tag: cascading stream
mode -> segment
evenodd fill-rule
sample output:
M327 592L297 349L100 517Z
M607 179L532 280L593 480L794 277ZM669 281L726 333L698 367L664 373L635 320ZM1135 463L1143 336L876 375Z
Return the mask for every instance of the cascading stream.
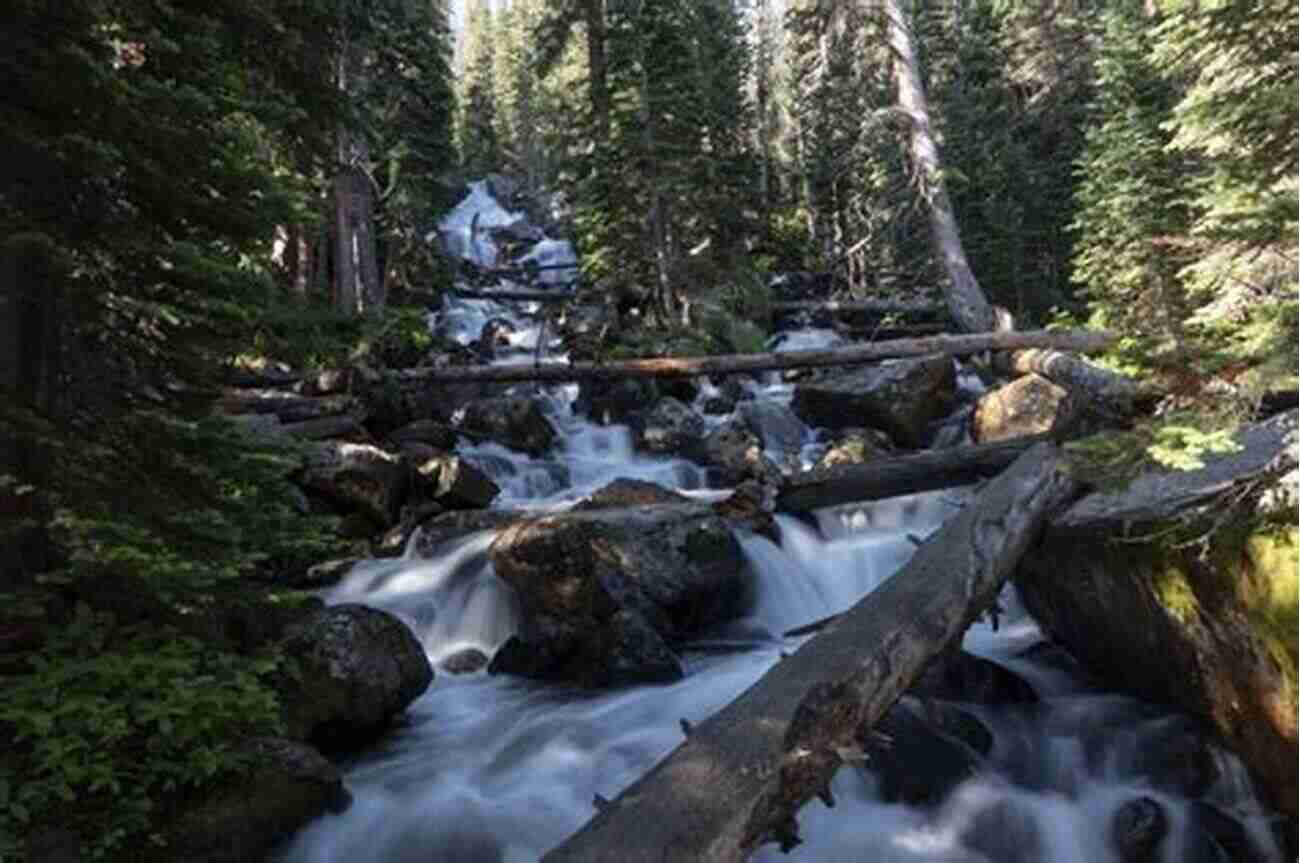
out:
M593 817L595 796L612 798L682 741L681 719L700 722L747 688L801 640L782 633L846 609L906 563L917 538L926 537L962 506L968 492L949 489L815 513L815 524L778 516L780 543L751 534L740 537L752 578L753 603L747 616L683 653L687 677L673 684L594 692L502 676L440 674L426 693L409 708L406 721L380 743L343 765L355 801L346 813L321 818L296 836L281 856L283 863L531 862ZM804 843L787 856L767 845L753 859L901 863L1122 863L1108 832L1116 808L1140 795L1158 801L1171 822L1154 862L1213 861L1196 843L1196 802L1151 784L1151 747L1191 731L1189 721L1129 698L1094 690L1063 663L1042 660L1040 632L1007 589L998 631L981 620L965 636L965 649L1003 664L1034 685L1042 700L1029 705L964 706L992 732L993 746L977 771L937 805L923 808L882 802L875 778L855 766L842 767L834 781L835 810L813 801L799 815ZM362 602L394 612L413 628L433 662L468 648L490 655L519 625L513 592L494 576L487 552L494 533L482 532L444 545L431 557L361 563L325 597L328 602ZM618 477L635 477L704 496L704 471L687 461L637 455L626 427L594 425L569 410L577 388L561 386L549 392L549 413L564 441L557 454L540 460L488 443L462 445L460 452L488 471L503 489L497 508L561 509ZM1281 861L1239 761L1218 751L1216 778L1201 796L1239 818L1257 861ZM444 235L464 230L478 211L478 226L512 219L477 183L465 203L444 224ZM772 380L755 396L788 402L790 389ZM447 308L436 323L461 314L465 322L484 313ZM801 346L822 338L815 332L789 340ZM906 708L925 710L915 699L904 697Z

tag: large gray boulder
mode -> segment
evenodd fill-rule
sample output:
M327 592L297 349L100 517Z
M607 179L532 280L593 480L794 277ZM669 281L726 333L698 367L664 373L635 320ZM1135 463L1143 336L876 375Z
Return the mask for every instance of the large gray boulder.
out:
M522 631L495 656L491 670L538 678L570 681L589 688L676 679L683 674L672 645L739 611L745 588L744 556L726 521L705 504L683 503L579 511L522 520L504 528L489 551L497 575L515 590L523 617Z
M347 509L363 513L379 526L389 526L397 518L407 487L407 470L398 456L373 445L331 441L313 443L307 450L303 466L297 481L305 489L320 495Z
M792 410L808 424L829 429L867 426L882 429L899 445L914 448L922 446L928 425L950 412L956 393L956 375L951 358L943 354L894 360L801 384L796 388L792 403Z
M306 739L328 750L348 749L370 740L427 688L435 676L422 646L405 624L387 612L356 604L344 604L323 609L289 628L280 646L297 668L280 686L289 732L295 738Z
M762 440L741 421L731 420L712 430L694 449L691 455L711 470L713 481L724 486L734 486L748 479L755 479L768 484L779 485L782 479L780 468L766 456Z
M706 432L706 424L703 418L688 405L673 397L664 397L649 408L632 415L628 421L632 429L634 445L639 451L668 456L685 457L698 446Z
M488 507L500 490L494 481L476 466L456 454L440 451L426 444L411 442L402 445L402 458L411 472L414 492L420 497L434 502L448 509L475 509Z
M536 401L528 397L514 396L475 400L466 405L458 427L474 436L483 437L510 448L535 456L541 456L549 452L556 440L557 433Z

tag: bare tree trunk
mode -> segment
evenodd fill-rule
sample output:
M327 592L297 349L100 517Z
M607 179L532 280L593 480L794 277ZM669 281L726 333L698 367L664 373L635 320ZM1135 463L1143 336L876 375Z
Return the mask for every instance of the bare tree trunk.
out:
M909 146L910 156L930 217L932 244L949 277L947 300L953 321L965 332L986 332L994 329L995 319L993 309L971 270L963 248L957 223L943 180L938 150L931 132L930 116L909 19L903 7L904 0L883 0L890 42L895 58L895 68L898 81L898 108L911 124Z
M342 126L338 131L338 173L335 180L336 259L335 263L336 289L335 300L339 309L353 314L361 309L376 310L383 305L384 299L375 255L374 220L374 192L366 168L369 158L368 145L362 133ZM338 61L338 88L349 101L359 99L364 85L364 44L350 32L344 7L340 6L343 32Z
M607 80L605 0L585 0L585 15L588 69L589 99L595 124L597 146L607 143L609 135L610 103Z
M731 704L690 730L684 744L597 813L589 824L543 858L546 863L619 860L629 863L739 863L765 843L777 840L785 850L798 843L797 811L813 796L829 797L829 781L846 759L859 752L858 735L880 718L948 645L958 642L970 622L987 608L1049 516L1072 496L1075 484L1060 469L1061 457L1049 443L1028 451L925 543L899 572L775 666Z

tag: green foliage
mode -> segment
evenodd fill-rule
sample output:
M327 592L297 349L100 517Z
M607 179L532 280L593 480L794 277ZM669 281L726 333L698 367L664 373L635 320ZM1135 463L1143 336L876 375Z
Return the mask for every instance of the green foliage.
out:
M250 766L234 749L240 739L282 731L278 703L265 682L280 664L273 653L251 660L225 653L174 632L117 628L112 619L80 604L66 624L51 631L42 650L28 657L33 673L7 679L5 699L0 704L0 735L4 740L10 772L0 777L0 836L24 836L52 827L71 830L88 840L90 858L99 859L149 841L145 836L176 801ZM0 847L7 859L19 849Z

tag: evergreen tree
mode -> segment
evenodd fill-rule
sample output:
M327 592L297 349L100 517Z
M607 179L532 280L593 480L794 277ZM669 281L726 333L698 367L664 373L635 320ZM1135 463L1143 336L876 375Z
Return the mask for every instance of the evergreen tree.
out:
M1136 7L1107 11L1102 20L1101 44L1096 63L1097 94L1092 107L1094 117L1078 167L1080 182L1077 194L1080 209L1074 276L1101 322L1124 332L1144 354L1182 347L1182 323L1187 314L1186 298L1178 272L1185 260L1182 241L1189 225L1183 184L1188 164L1168 148L1171 136L1164 124L1178 96L1153 56L1151 24Z
M464 37L464 69L460 77L458 143L463 169L472 175L482 175L502 167L502 149L500 137L501 121L498 116L496 73L494 54L497 35L494 17L489 0L471 0L467 10L466 27Z

